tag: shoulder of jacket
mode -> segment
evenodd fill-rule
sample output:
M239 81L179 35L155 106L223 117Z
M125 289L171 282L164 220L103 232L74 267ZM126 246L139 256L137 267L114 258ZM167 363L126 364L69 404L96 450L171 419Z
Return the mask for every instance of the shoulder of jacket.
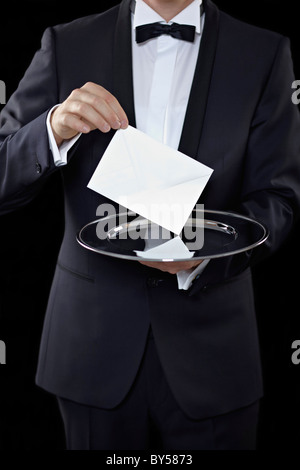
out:
M83 17L77 18L69 22L56 25L52 27L52 28L56 35L61 36L85 33L84 32L86 31L102 29L111 29L114 24L117 20L119 8L119 4L101 13L89 15Z
M276 46L284 37L283 35L277 32L273 31L251 24L250 24L245 21L236 18L220 10L219 9L220 19L220 30L225 32L233 37L235 37L240 40L249 42L253 41L256 43L266 44L271 46L272 44Z

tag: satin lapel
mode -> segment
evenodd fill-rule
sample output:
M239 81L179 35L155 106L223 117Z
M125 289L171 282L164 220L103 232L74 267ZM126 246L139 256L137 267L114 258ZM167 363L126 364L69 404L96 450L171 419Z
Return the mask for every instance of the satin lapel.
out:
M205 16L205 21L198 58L196 66L195 73L188 104L183 129L179 146L180 151L194 158L196 158L201 136L209 90L215 55L217 43L219 24L219 11L215 5L209 0L205 0L204 6Z
M113 69L113 85L114 94L125 111L129 120L130 125L135 126L134 96L133 91L132 57L131 34L131 12L130 8L131 0L123 0L120 5L119 13L116 26L114 46Z

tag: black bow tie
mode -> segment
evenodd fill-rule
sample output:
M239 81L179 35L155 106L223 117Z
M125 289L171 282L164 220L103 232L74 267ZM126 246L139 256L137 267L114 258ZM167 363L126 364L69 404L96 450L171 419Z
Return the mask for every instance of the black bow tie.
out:
M194 40L196 27L194 26L174 23L170 25L167 25L157 22L155 23L147 24L136 27L136 42L141 43L164 34L170 35L175 38L191 42L195 41Z

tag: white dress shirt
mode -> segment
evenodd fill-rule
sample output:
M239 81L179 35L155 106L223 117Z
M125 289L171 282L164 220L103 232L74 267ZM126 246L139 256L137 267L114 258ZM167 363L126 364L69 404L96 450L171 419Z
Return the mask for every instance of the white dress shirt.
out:
M195 39L193 43L173 38L169 35L163 35L140 44L135 42L135 28L140 25L156 22L167 24L161 16L152 9L142 0L136 0L135 12L133 16L132 43L133 75L135 111L137 128L159 141L177 150L178 148L196 64L200 44L203 18L200 22L200 5L203 0L195 0L168 23L188 24L196 27Z
M173 38L166 34L137 45L135 39L135 28L140 25L156 22L167 24L165 20L142 0L136 0L135 11L132 15L132 47L134 102L137 129L141 130L155 139L173 148L178 149L190 92L196 65L204 21L204 14L200 17L200 6L203 0L195 0L168 23L190 24L196 27L195 39L193 43ZM63 143L58 150L50 125L50 115L55 106L48 115L47 124L50 145L53 155L54 161L57 166L66 164L68 151L80 136L80 133L72 139ZM197 268L178 272L177 277L179 289L188 289L194 278L203 271L209 260L205 260Z

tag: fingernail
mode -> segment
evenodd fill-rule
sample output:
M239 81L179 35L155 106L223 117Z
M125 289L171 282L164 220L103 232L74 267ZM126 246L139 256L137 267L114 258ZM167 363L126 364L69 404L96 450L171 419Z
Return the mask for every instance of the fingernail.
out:
M113 128L118 129L121 127L121 123L119 120L115 122Z
M122 120L121 123L121 128L124 129L128 127L128 121L126 120Z
M104 123L103 130L105 132L111 131L110 130L110 126L106 123L105 125Z

